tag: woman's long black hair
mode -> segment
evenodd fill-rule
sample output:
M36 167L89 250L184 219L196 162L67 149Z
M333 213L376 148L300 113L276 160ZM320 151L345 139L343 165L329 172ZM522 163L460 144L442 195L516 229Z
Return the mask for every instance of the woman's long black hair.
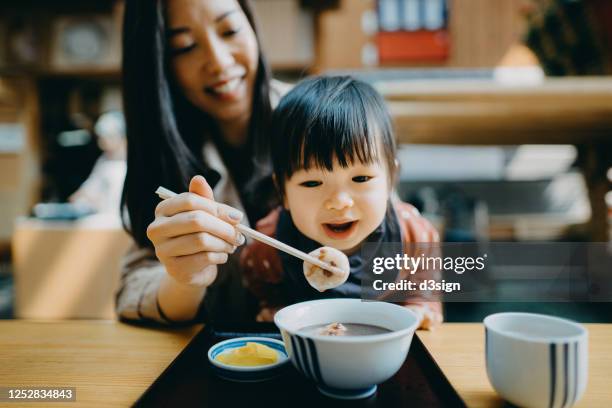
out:
M206 137L210 137L218 130L214 120L188 102L174 82L169 67L169 51L166 44L165 9L165 0L126 0L123 28L123 54L122 65L123 97L128 145L127 154L128 167L121 203L122 214L127 207L129 221L123 216L125 229L129 232L140 247L153 247L146 235L147 226L154 220L154 210L160 199L154 194L157 186L161 185L178 192L187 191L190 178L198 173L204 175L212 186L218 181L217 173L208 169L202 158L202 147ZM252 104L253 108L248 133L248 142L253 151L253 157L267 161L267 133L272 111L270 100L270 73L258 40L260 51ZM249 0L237 0L241 7L258 38L256 25Z

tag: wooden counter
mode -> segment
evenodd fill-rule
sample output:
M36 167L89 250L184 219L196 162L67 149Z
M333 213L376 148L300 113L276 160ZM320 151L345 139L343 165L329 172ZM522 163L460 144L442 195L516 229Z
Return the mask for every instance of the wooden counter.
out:
M117 217L101 214L97 214L74 221L47 221L28 218L20 218L16 220L14 234L12 242L15 283L15 313L17 317L31 319L111 319L115 317L114 300L116 288L120 280L120 262L132 241L123 229Z
M489 80L388 81L378 83L376 87L389 102L399 140L404 143L500 145L535 144L569 144L592 143L598 141L612 141L612 78L602 77L594 78L569 78L547 79L542 82L528 85L509 85Z

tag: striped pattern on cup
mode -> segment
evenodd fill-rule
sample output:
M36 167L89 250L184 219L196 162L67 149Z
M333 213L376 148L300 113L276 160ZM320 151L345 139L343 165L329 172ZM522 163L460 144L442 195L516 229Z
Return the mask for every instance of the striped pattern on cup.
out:
M549 389L548 408L563 408L570 407L575 404L579 396L579 375L580 359L579 346L578 342L561 343L555 342L548 344L549 376ZM491 371L490 362L492 361L490 347L490 331L485 327L485 343L486 365L487 371Z

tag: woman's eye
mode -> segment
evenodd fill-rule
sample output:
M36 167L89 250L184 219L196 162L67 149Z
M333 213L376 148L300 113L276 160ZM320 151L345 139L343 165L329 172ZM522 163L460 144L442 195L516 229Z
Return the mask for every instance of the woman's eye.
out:
M236 28L232 29L229 29L222 32L222 36L226 38L231 37L235 35L239 32L240 32L241 28Z
M319 186L323 183L319 181L314 181L310 180L312 181L307 181L300 183L300 186L311 188Z
M172 48L171 51L170 50L172 56L176 56L187 53L192 50L196 47L196 44L195 43L190 45L189 46L177 48Z
M361 176L357 176L352 178L353 181L357 183L364 183L372 179L374 177L362 175Z

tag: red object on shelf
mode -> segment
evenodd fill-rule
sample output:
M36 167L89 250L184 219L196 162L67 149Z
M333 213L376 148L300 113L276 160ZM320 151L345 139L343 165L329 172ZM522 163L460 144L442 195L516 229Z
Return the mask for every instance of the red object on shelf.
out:
M424 30L414 31L380 32L377 35L377 42L379 58L380 62L415 62L438 61L447 59L449 55L450 43L448 32L444 30L428 31Z

